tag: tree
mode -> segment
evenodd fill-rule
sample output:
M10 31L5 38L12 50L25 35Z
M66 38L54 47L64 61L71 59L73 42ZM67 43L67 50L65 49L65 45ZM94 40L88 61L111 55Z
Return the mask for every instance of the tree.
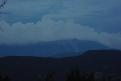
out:
M0 76L0 81L3 81L3 79L1 75Z
M7 2L7 0L0 0L0 9L4 7Z
M0 9L4 8L5 4L6 6L7 1L8 0L0 0ZM0 10L0 14L6 14L6 12L1 12Z
M47 74L43 75L44 74L39 74L38 78L40 79L37 81L55 81L55 78L54 73L50 72L52 73L48 72Z
M9 77L7 76L3 77L5 76L0 75L0 81L11 81Z
M45 81L55 81L54 73L48 73L46 77L45 76Z
M87 79L87 81L95 81L95 74L96 73L93 72L89 73L89 75Z
M2 80L5 81L11 81L9 77L7 76Z
M82 81L82 76L79 69L78 69L71 71L67 76L66 81Z

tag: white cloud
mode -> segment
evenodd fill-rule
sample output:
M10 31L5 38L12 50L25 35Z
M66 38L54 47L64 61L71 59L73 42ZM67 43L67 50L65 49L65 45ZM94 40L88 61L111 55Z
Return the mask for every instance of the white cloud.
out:
M18 0L9 0L5 8L7 11L12 12L15 16L15 17L19 16L20 17L26 17L30 18L30 16L34 16L36 14L44 13L44 15L42 15L42 19L36 23L28 23L24 24L20 22L10 25L4 21L0 22L0 44L19 44L36 43L42 41L49 41L67 39L71 39L76 38L82 40L90 40L99 42L110 47L121 48L120 43L121 45L121 34L119 33L112 33L102 32L98 32L93 28L95 27L86 26L75 23L74 20L76 18L82 18L86 16L98 15L102 13L106 13L104 12L113 8L111 7L116 7L117 4L118 6L121 2L120 0L110 0L112 1L106 0L62 0ZM52 19L63 19L64 17L64 21L61 20L55 21ZM11 20L9 17L8 18L8 20ZM30 19L33 20L35 19Z
M72 20L62 21L55 21L51 19L47 18L44 19L43 17L42 21L38 21L37 23L28 23L24 24L19 22L12 25L10 25L5 22L4 21L0 22L0 40L0 44L24 44L35 43L43 41L50 41L57 40L70 39L74 39L74 38L82 40L87 40L96 41L110 47L120 48L121 40L121 34L119 33L111 33L101 32L97 32L94 28L77 24Z

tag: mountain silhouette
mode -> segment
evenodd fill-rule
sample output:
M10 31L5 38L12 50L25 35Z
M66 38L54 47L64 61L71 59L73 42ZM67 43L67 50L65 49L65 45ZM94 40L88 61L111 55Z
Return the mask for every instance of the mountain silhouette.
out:
M92 71L95 72L112 73L121 73L121 55L121 51L117 50L90 50L86 52L82 54L81 54L78 56L69 57L61 58L47 58L41 57L23 56L15 56L1 57L0 60L0 71L3 75L4 74L10 75L8 76L12 78L12 81L38 81L37 79L39 75L44 75L48 73L49 72L53 72L57 75L55 76L57 80L58 81L64 81L64 77L66 73L67 73L71 70L78 67L82 72L84 71L88 72Z
M44 42L40 42L36 44L19 45L0 45L0 55L3 56L10 56L8 55L12 56L10 55L15 56L34 56L49 57L63 57L74 56L78 56L79 54L84 52L88 50L101 49L107 49L108 47L99 43L98 43L94 41L90 41L82 40L73 39L71 40L60 40L56 41Z

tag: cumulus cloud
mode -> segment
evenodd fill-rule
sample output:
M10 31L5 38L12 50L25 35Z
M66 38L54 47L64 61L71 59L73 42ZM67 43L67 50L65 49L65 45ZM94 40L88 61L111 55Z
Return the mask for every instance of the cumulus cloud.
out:
M99 31L114 32L119 32L121 29L121 9L121 0L8 0L8 1L7 5L2 9L6 11L4 12L8 12L7 16L5 15L0 18L0 20L5 20L10 23L14 23L19 21L22 22L36 22L40 20L42 20L38 18L43 18L43 16L48 18L49 17L50 17L54 19L60 19L67 20L69 19L76 20L78 23L83 24L94 27L95 29Z
M24 44L35 43L43 41L63 40L64 39L74 39L74 38L82 40L89 40L98 42L110 47L119 48L121 49L121 45L120 47L121 41L120 21L121 16L119 16L121 12L120 9L121 0L73 0L25 0L9 0L4 10L5 10L12 13L12 15L8 13L8 16L2 16L0 20L3 20L14 21L12 25L4 21L0 21L0 44ZM26 21L31 21L33 22L22 23L24 20L25 22L27 18L28 20ZM36 23L34 22L36 18L40 18L42 19L38 19ZM111 30L112 34L106 31L110 31ZM103 30L100 33L99 30ZM119 30L116 33L115 30Z
M35 43L43 41L63 40L68 39L76 39L74 38L81 40L89 40L98 42L110 47L119 48L120 48L121 40L121 34L119 33L111 33L101 32L97 32L94 28L82 25L75 23L73 20L61 21L62 20L56 21L52 19L47 18L43 18L42 21L38 21L37 23L28 23L24 24L20 22L10 25L5 22L4 21L0 22L0 44L28 44Z

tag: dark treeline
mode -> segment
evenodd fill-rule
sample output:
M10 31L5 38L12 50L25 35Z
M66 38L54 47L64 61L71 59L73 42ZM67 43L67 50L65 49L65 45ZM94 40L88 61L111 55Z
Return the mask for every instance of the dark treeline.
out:
M8 76L4 76L0 75L0 81L11 81L9 77Z
M106 76L102 74L104 73L102 73L100 78L100 75L96 74L96 72L82 72L78 69L74 69L76 70L71 70L70 72L66 74L65 79L64 81L121 81L121 79L120 78L116 78L112 76ZM53 73L49 72L51 73L48 73L44 76L39 76L36 81L57 81L56 78L56 74L52 72ZM13 81L9 78L11 77L5 76L0 75L0 81Z
M98 72L100 73L96 72L82 72L78 69L74 69L76 70L71 70L70 72L66 74L65 79L64 81L121 81L121 79L111 76L106 76L102 74L104 73ZM41 78L37 81L57 81L55 78L55 74L53 73L48 73L45 78Z

